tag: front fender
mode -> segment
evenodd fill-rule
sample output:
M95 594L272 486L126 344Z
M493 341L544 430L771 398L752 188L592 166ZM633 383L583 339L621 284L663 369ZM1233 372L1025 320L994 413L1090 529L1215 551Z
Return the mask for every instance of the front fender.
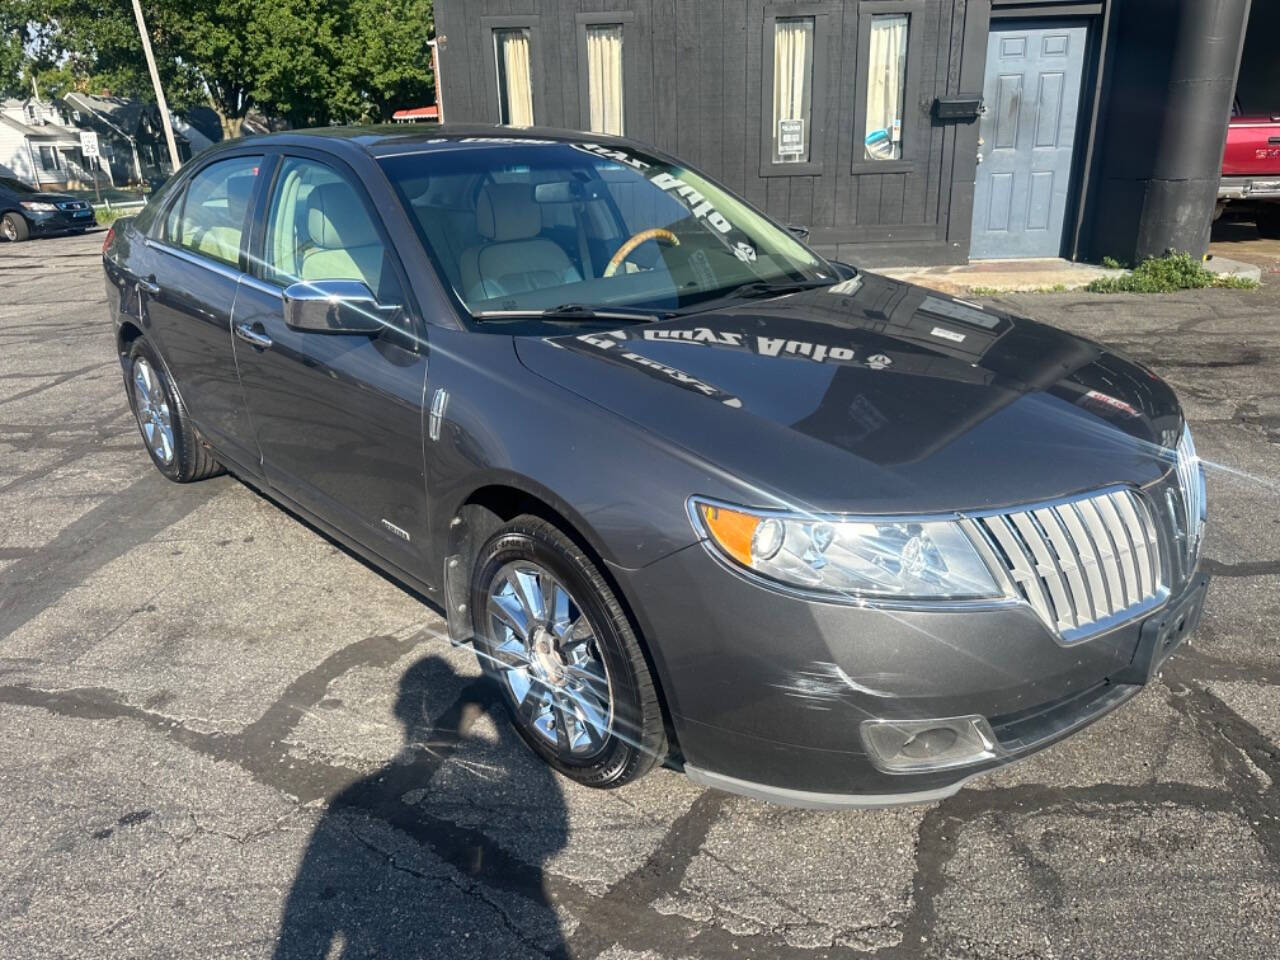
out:
M527 370L516 357L510 336L436 330L433 334L427 406L429 411L438 390L448 394L438 431L426 430L425 467L428 489L433 567L437 571L449 549L449 529L461 506L484 487L505 486L542 501L566 519L608 565L637 570L698 540L686 513L686 499L693 493L734 496L717 472L681 449L670 447L647 431Z

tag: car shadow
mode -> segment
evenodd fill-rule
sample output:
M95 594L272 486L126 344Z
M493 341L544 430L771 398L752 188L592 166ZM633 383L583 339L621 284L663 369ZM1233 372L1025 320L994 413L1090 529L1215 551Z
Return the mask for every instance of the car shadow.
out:
M504 716L496 684L486 677L461 677L442 656L429 655L411 666L401 678L394 712L403 729L403 746L395 760L330 797L312 834L285 902L275 960L370 957L396 960L425 957L564 956L565 948L548 888L545 862L567 843L567 808L555 773L521 743ZM494 829L503 831L501 844L490 833ZM487 714L495 717L495 724L479 723Z

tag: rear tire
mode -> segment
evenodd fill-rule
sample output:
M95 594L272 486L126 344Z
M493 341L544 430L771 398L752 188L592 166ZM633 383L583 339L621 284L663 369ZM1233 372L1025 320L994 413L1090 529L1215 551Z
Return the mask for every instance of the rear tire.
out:
M29 225L23 216L15 212L8 212L0 220L0 235L10 242L21 242L28 239L30 232Z
M470 595L475 648L483 668L498 684L513 725L527 745L557 771L581 784L597 788L615 788L641 777L666 756L667 742L658 695L637 636L607 581L580 547L556 526L538 517L523 514L500 529L481 547L473 567ZM507 614L494 613L505 604Z
M1280 203L1262 203L1258 205L1255 221L1258 232L1263 238L1272 239L1280 239Z
M225 471L200 440L167 371L145 339L139 338L133 342L129 350L126 365L126 391L147 451L157 469L173 482L189 482L205 479Z

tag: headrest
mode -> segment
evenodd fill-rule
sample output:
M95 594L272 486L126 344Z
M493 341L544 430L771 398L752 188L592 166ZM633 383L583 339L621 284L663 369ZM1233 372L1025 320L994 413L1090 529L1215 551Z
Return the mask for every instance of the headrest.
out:
M534 201L532 185L523 183L486 184L481 191L476 208L477 230L480 235L495 242L503 242L530 238L539 235L542 225L540 206Z
M332 182L314 186L307 197L307 228L313 245L326 249L347 248L369 245L379 242L368 213L350 186L343 182Z

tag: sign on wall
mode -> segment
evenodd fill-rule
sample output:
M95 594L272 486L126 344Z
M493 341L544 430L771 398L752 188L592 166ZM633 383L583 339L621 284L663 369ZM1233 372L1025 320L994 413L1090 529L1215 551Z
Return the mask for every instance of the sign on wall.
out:
M805 146L804 131L805 119L779 119L778 124L778 154L783 155L804 153Z

